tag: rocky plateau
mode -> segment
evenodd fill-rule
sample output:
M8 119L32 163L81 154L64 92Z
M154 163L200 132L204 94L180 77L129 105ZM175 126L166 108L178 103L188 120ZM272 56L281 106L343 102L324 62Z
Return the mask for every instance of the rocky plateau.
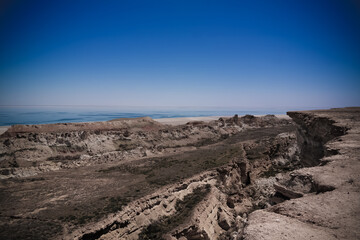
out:
M188 240L229 239L236 240L285 239L360 239L360 108L350 108L308 111L288 112L289 119L280 119L273 115L258 117L250 115L221 118L207 122L195 121L179 125L162 124L150 118L116 119L107 122L34 125L14 125L0 136L0 239L149 239Z

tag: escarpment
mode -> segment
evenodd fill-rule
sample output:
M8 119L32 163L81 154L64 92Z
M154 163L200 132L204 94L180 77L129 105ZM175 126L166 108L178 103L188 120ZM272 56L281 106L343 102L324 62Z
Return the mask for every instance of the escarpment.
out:
M358 131L360 116L358 108L337 110L306 112L288 112L295 122L273 116L257 117L248 115L243 117L223 118L209 122L193 122L178 126L163 125L147 119L112 121L109 125L102 123L98 126L71 126L69 131L53 129L49 126L38 127L44 129L32 132L35 126L19 127L2 136L2 178L1 183L2 203L0 235L12 238L75 239L277 239L331 238L354 239L358 238L359 208L355 203L359 200L359 160L355 161L359 138ZM22 225L24 230L15 233L14 228ZM29 193L33 199L28 199ZM40 230L43 234L37 235Z
M159 239L160 237L172 239L182 238L193 239L215 239L220 236L224 236L236 226L236 216L246 216L247 213L256 208L263 208L269 205L268 200L274 191L272 185L274 179L257 180L264 175L272 175L283 168L290 169L297 168L299 162L296 138L294 133L281 133L277 135L239 142L235 141L239 136L228 137L226 149L218 148L211 154L205 158L204 164L216 164L213 154L217 151L225 161L219 166L191 178L158 190L155 194L156 198L152 195L144 197L141 201L135 202L127 206L133 212L129 213L125 210L99 224L92 226L90 231L73 235L69 238L88 239L96 239L101 231L101 239L137 239L138 235L142 239ZM177 216L181 210L176 209L176 205L184 201L187 196L191 196L196 188L207 187L208 191L196 204L192 212L185 216ZM118 227L113 227L115 222L122 222L125 218L129 225ZM148 201L155 201L155 205L148 205Z
M108 164L134 160L141 158L164 155L187 151L218 142L232 135L247 129L258 128L262 126L289 125L289 120L272 118L268 116L261 118L256 118L251 122L245 123L237 117L204 123L190 123L178 126L169 126L163 125L149 118L127 119L119 119L106 122L84 123L67 123L36 125L14 125L6 132L0 136L0 178L17 177L27 177L36 175L40 173L63 169L107 163Z
M360 164L359 159L360 147L359 143L360 139L359 131L360 127L360 108L337 109L297 112L288 113L299 126L300 143L308 145L301 147L302 151L306 150L313 152L309 146L317 147L315 156L323 157L318 161L310 160L311 154L303 152L305 166L313 165L311 167L307 167L293 171L279 181L282 185L299 194L288 200L265 209L256 211L250 214L245 228L243 232L243 239L249 240L254 239L359 239L360 235L360 207L358 203L360 199L359 189L360 171Z

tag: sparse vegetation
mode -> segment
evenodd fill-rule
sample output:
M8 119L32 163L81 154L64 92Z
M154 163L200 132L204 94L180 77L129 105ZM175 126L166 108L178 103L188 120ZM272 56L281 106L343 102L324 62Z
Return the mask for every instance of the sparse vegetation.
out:
M80 159L80 155L59 155L55 156L52 156L47 159L47 160L52 161L63 161L72 160L76 160Z
M137 163L132 163L132 165L124 164L100 170L99 172L107 173L116 172L128 173L138 175L145 175L146 183L155 186L161 186L173 183L185 178L189 177L202 171L221 166L231 161L232 159L241 155L242 149L239 145L223 145L221 146L215 146L211 149L201 149L167 157L163 157L149 158L144 161L140 161Z
M9 165L10 167L14 168L18 168L19 166L19 165L15 159L14 161L10 162Z
M103 212L109 213L110 212L115 212L120 211L123 207L124 206L128 204L129 200L127 198L121 197L111 197L109 200L109 201L105 207L104 206Z
M129 140L115 140L113 141L115 146L119 146L117 147L117 151L129 151L134 149L138 147L138 145L133 142Z
M63 222L70 222L77 225L82 225L87 223L94 219L97 220L104 216L108 215L107 214L116 212L122 210L122 208L128 204L131 199L130 198L126 198L119 196L115 197L103 197L99 200L103 201L103 205L105 206L95 209L97 210L88 211L88 209L81 208L75 207L71 212L71 214L65 216L61 216L57 219Z

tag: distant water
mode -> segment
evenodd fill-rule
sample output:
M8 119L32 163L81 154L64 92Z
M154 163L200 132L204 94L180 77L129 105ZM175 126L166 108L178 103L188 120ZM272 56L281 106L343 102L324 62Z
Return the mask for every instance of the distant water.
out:
M204 109L198 108L174 108L170 109L164 108L159 108L121 107L86 107L68 106L64 107L56 106L34 106L30 107L0 107L0 126L4 126L18 124L46 124L53 123L76 122L86 122L105 121L117 118L132 118L148 116L154 119L165 118L212 116L230 116L236 114L241 115L250 114L254 115L261 114L285 114L285 110L247 110L223 108L208 108Z

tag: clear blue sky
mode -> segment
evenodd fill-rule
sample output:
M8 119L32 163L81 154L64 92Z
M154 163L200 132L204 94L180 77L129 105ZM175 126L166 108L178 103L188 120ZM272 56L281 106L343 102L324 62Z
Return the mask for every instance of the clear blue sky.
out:
M193 106L262 107L266 108L287 107L336 107L360 105L360 2L356 0L310 0L216 1L176 0L154 1L121 0L115 1L63 1L31 1L1 0L0 5L0 105L110 105L133 106Z

